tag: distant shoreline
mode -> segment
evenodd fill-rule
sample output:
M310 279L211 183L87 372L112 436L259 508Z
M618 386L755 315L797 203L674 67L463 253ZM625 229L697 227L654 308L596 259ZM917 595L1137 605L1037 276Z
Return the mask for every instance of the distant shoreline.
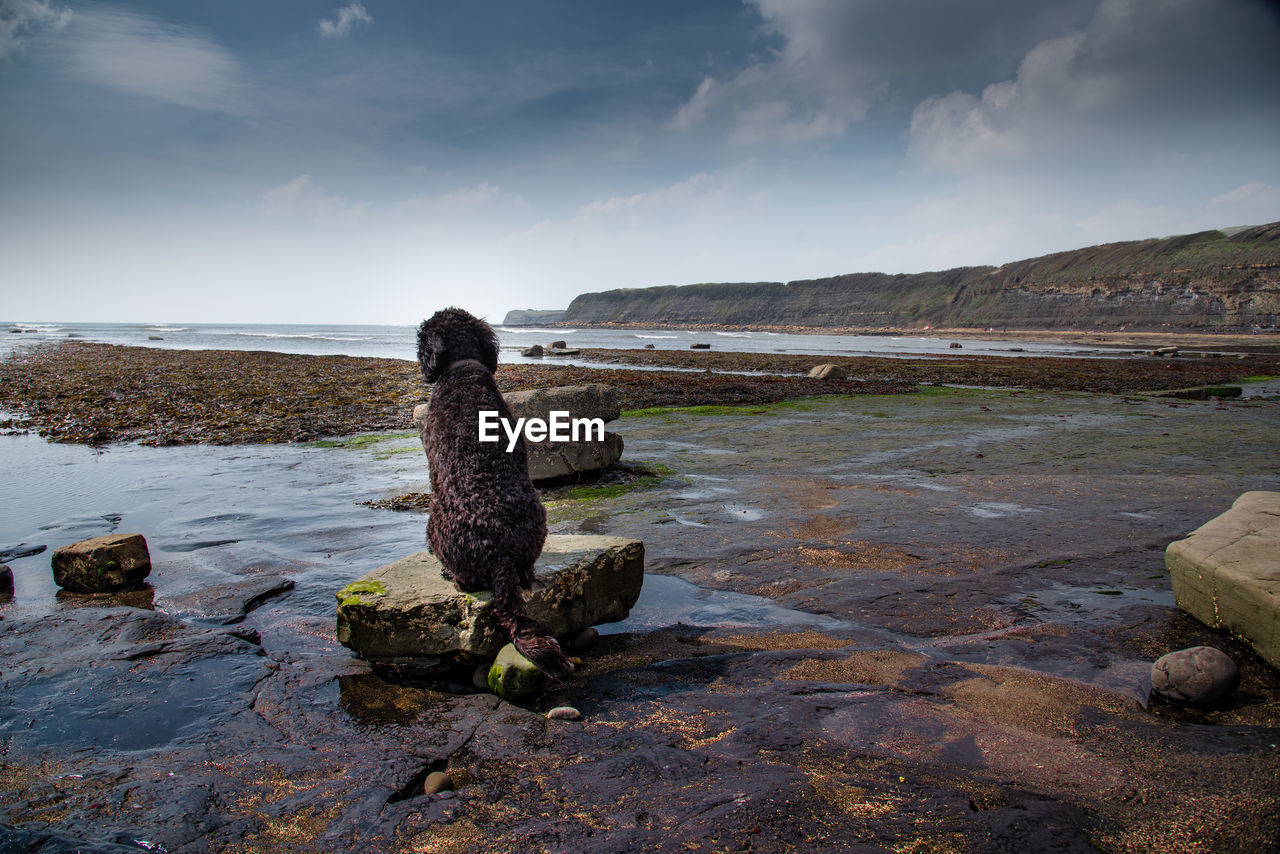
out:
M738 325L707 323L581 322L558 321L544 324L532 324L529 328L567 329L582 328L725 332L764 332L799 335L831 335L973 339L1019 342L1058 342L1110 348L1150 350L1162 346L1175 346L1192 349L1236 349L1242 352L1280 353L1280 332L1247 333L1238 331L1148 330L1007 329L902 327L820 327L760 324Z

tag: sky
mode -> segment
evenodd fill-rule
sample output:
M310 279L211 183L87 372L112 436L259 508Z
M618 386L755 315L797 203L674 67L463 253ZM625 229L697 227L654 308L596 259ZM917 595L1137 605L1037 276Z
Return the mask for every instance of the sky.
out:
M0 318L7 321L413 323L446 305L457 305L497 322L513 308L564 308L579 292L715 281L784 281L870 271L897 273L1006 262L1086 245L1280 220L1280 4L1258 0L692 0L471 0L467 2L247 0L173 3L169 0L0 0Z

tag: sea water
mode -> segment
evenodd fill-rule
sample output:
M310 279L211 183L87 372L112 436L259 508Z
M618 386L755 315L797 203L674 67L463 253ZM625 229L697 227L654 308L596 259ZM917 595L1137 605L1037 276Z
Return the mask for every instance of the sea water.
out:
M175 349L263 350L288 353L393 358L411 360L416 358L416 325L266 324L33 323L0 321L0 356L20 346L68 340ZM561 339L572 349L641 349L651 343L656 350L688 350L693 343L708 343L713 351L848 356L955 356L951 339L926 336L803 334L745 331L523 327L497 326L502 363L544 363L541 359L523 357L520 351L534 344L546 345ZM964 339L961 352L970 355L1048 356L1112 356L1126 353L1064 342L1007 341Z

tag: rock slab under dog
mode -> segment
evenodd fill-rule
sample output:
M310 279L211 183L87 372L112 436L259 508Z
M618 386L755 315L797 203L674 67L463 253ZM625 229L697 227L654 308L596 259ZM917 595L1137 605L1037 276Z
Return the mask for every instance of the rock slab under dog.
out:
M445 663L470 658L492 658L510 640L492 616L490 592L462 593L443 576L440 563L433 554L424 550L376 570L341 589L337 594L337 639L368 661L436 658ZM573 635L592 625L625 619L638 598L643 582L644 546L638 539L593 535L549 535L536 565L534 587L526 596L526 611L557 636Z
M1166 567L1171 574L1177 607L1211 627L1227 629L1248 640L1255 650L1273 665L1280 667L1280 492L1253 491L1242 494L1230 509L1166 548Z

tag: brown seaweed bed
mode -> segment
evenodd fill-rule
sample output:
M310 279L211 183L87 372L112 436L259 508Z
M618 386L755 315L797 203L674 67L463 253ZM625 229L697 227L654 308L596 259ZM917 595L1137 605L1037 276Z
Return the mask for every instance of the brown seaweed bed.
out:
M78 342L67 342L15 353L0 363L0 407L14 416L0 425L7 432L35 431L50 440L98 445L129 440L151 445L267 443L301 441L368 431L407 429L412 408L430 397L414 363L404 360L249 351L171 350ZM1269 355L1235 359L1101 359L958 357L945 359L829 358L849 370L851 379L816 381L802 375L823 357L797 355L654 351L590 350L581 355L589 360L709 370L692 372L587 368L570 365L501 365L496 378L502 391L603 381L619 389L624 410L661 406L748 405L823 394L890 394L911 392L917 384L931 383L1113 392L1166 389L1225 382L1242 376L1280 373L1280 359ZM742 375L711 371L770 371L784 375Z

